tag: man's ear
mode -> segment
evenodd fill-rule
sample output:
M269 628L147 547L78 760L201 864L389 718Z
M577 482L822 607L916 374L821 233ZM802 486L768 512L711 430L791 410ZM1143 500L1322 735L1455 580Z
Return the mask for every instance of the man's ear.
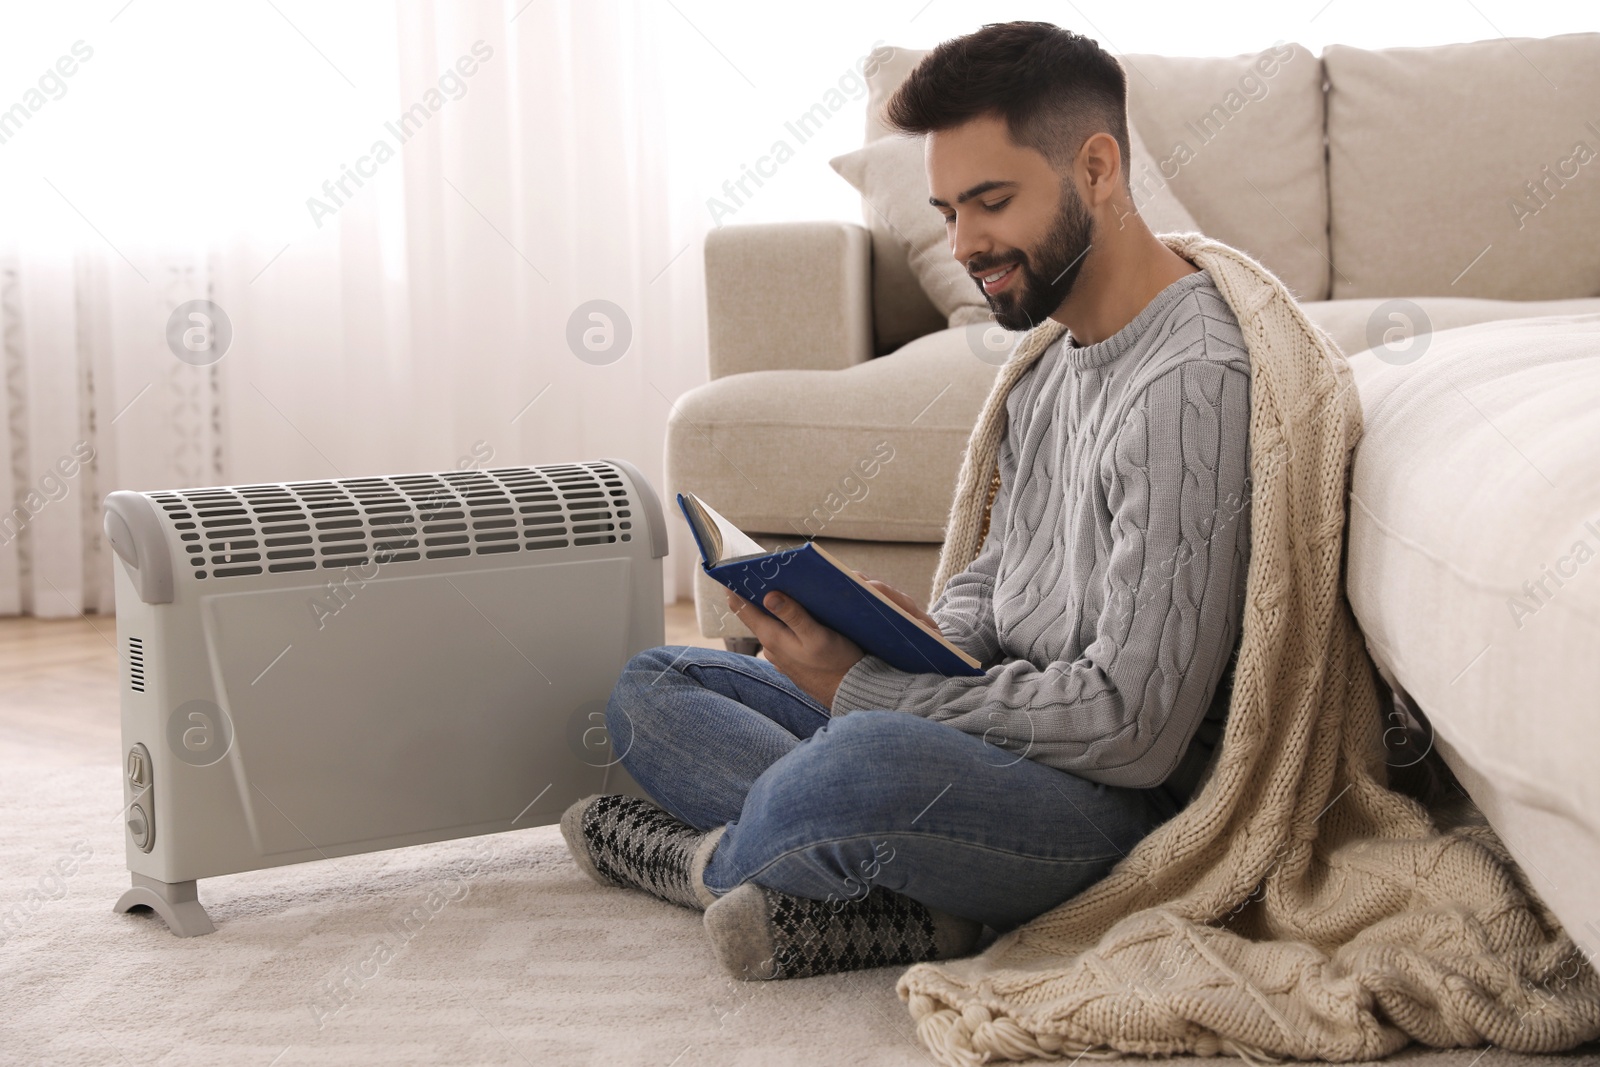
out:
M1117 140L1109 133L1102 131L1091 135L1083 142L1078 155L1077 166L1087 186L1086 205L1092 209L1100 206L1112 198L1122 186L1126 165Z

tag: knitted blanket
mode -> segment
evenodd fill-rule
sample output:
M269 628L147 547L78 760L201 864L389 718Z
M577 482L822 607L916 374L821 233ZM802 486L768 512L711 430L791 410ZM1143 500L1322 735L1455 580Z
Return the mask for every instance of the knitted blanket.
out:
M1348 364L1330 337L1307 320L1284 285L1248 255L1198 234L1166 234L1160 240L1209 274L1240 321L1251 361L1251 555L1234 686L1223 740L1194 801L1138 844L1103 880L966 959L916 963L896 983L924 1045L944 1064L1134 1054L1225 1054L1264 1061L1280 1057L1349 1061L1385 1056L1414 1041L1442 1048L1490 1043L1518 1052L1561 1051L1600 1036L1600 979L1487 824L1450 826L1413 798L1388 788L1378 678L1343 591L1348 463L1361 431L1361 411ZM930 602L977 554L991 501L1007 392L1065 328L1051 319L1028 334L998 376L967 445Z

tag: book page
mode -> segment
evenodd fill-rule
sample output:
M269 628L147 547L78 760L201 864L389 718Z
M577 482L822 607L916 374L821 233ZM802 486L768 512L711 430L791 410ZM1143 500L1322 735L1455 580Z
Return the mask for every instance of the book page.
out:
M717 557L709 562L713 566L728 560L751 555L765 555L768 551L703 501L690 493L683 494L712 525L713 534L709 540Z

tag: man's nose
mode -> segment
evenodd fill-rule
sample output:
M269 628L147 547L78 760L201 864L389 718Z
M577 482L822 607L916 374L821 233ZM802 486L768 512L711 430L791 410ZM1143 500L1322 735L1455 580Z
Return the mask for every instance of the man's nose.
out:
M953 258L970 272L969 264L975 260L980 260L990 255L993 250L992 242L984 232L982 227L971 221L958 220L950 229L950 246Z

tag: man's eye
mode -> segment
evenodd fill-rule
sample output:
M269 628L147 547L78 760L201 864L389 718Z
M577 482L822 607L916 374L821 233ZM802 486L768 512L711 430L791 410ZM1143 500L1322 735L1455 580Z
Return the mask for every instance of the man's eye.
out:
M1008 197L993 203L986 203L982 204L985 210L992 213L1000 210L1010 201L1011 197ZM957 221L957 216L953 214L944 214L942 213L944 221L947 225Z

